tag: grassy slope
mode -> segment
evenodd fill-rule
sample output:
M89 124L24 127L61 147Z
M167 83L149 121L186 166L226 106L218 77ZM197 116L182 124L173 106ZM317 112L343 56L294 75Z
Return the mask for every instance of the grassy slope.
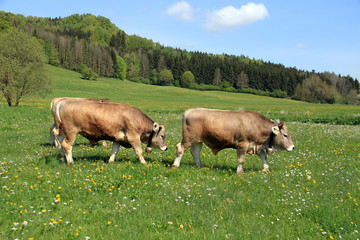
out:
M34 98L25 100L18 108L8 108L2 100L0 107L0 216L0 239L83 239L87 237L94 239L182 239L294 239L335 238L354 239L359 238L358 229L360 222L359 206L360 130L358 126L347 126L288 123L296 148L292 153L274 153L269 158L271 172L267 174L261 172L261 161L255 156L247 156L244 175L236 175L236 151L231 149L222 151L215 157L208 148L203 147L202 155L203 169L197 169L189 151L185 154L179 169L170 169L175 156L175 144L181 140L181 112L187 107L202 107L255 110L274 118L289 115L300 118L307 114L311 117L335 116L341 114L349 116L359 112L359 107L328 105L315 105L283 99L275 99L250 95L218 92L199 92L179 88L151 86L119 81L112 79L99 79L95 81L80 80L78 74L50 66L49 70L55 81L55 91L44 99ZM104 164L110 155L111 147L90 147L84 138L78 137L73 149L75 166L68 166L59 162L59 151L48 146L49 129L52 121L49 110L50 99L61 96L84 97L109 97L112 101L126 103L140 107L153 119L165 123L169 148L167 152L156 151L146 155L147 166L140 165L133 149L121 149L114 164Z
M100 78L96 81L79 80L80 75L77 73L53 67L49 67L50 74L54 76L55 88L51 97L69 96L70 97L109 97L111 101L133 105L138 107L146 111L152 111L182 113L186 108L195 107L217 108L237 110L242 109L260 112L270 118L275 118L287 121L334 121L339 120L341 123L360 122L360 117L357 116L360 110L360 106L332 105L327 105L313 104L287 99L280 99L254 95L211 91L204 92L180 88L147 85L107 78Z

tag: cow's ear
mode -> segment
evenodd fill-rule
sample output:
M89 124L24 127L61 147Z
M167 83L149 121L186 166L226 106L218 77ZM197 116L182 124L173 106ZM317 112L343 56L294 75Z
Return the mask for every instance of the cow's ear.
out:
M154 123L153 126L153 130L156 134L159 130L160 128L160 126L158 123Z
M284 123L284 122L281 122L277 125L281 131L282 127L283 129Z
M272 128L272 132L276 135L278 135L280 132L280 130L278 126L276 125L275 124Z

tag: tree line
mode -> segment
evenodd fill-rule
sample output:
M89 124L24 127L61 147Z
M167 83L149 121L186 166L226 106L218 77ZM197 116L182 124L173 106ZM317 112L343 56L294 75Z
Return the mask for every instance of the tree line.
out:
M90 79L100 76L111 77L149 84L168 85L205 90L221 90L235 92L242 92L279 97L293 97L300 100L316 102L355 104L358 102L359 82L350 76L342 76L327 72L323 73L310 72L286 67L282 65L249 58L245 56L237 56L225 54L216 55L202 52L189 52L185 50L166 47L151 40L134 35L130 36L110 22L107 18L94 16L90 14L77 14L64 18L49 18L27 17L4 12L0 12L0 29L15 27L39 39L43 45L48 59L48 63L84 73L84 77ZM316 91L309 82L321 87L322 91ZM325 89L330 89L325 95Z

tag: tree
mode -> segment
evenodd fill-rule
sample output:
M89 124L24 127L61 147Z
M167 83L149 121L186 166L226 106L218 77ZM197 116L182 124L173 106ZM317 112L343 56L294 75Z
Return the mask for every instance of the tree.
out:
M0 15L0 32L6 31L7 29L11 28L11 24L9 20L5 15Z
M147 55L148 54L143 53L142 55L141 53L141 59L142 73L142 77L145 79L149 78L150 72L150 68L149 59Z
M90 80L94 78L94 75L92 70L84 64L81 64L79 67L79 71L82 75L82 78L85 79Z
M181 86L187 88L191 86L191 85L195 83L195 79L194 76L191 71L185 71L182 75L181 82Z
M55 49L49 39L47 38L44 43L44 47L45 51L46 54L48 59L48 63L55 66L57 66L61 63L59 63L58 54L57 50Z
M114 76L119 79L121 80L125 80L126 78L126 74L127 70L126 63L122 57L118 56L116 58L115 72Z
M0 53L0 89L6 99L9 106L18 106L22 97L38 94L43 94L49 92L51 88L51 80L46 75L46 65L47 59L42 46L37 39L27 34L16 29L11 29L0 33L0 40L1 44Z
M220 86L221 82L221 75L220 68L216 68L215 71L214 75L213 84L216 86Z
M140 63L139 59L136 54L132 52L129 56L129 54L125 54L124 59L126 61L127 65L127 78L132 81L137 81L140 76Z
M308 78L304 79L303 83L298 85L295 91L294 98L299 99L305 101L319 103L334 103L336 99L336 89L320 79L320 77L314 74L313 74Z
M160 72L166 69L165 57L164 55L160 55L157 65L157 69L159 73Z
M150 74L150 79L151 83L156 85L157 83L158 85L158 73L156 69L152 69L151 73Z
M236 86L238 88L248 88L249 86L248 84L249 80L247 74L242 71L238 77L237 79Z
M162 70L159 74L158 78L160 86L161 85L170 85L173 79L173 75L171 71L172 70L163 69L165 70Z

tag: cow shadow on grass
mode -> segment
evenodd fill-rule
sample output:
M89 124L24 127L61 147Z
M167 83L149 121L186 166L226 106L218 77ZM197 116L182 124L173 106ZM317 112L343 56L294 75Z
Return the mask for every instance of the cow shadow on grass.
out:
M41 143L40 146L44 147L51 146L53 146L49 143Z
M228 172L234 174L236 174L237 168L237 166L221 164L216 164L218 163L212 164L208 164L204 161L202 161L202 168L198 168L195 162L187 161L188 162L183 161L185 162L181 162L181 164L179 168L175 168L173 169L189 168L195 168L200 170L204 170L205 169L210 171L223 172ZM250 166L246 166L246 162L243 168L245 173L248 172L257 172L262 171L261 165L257 166L258 165L251 164ZM165 167L172 168L173 161L169 160L164 160L163 159L162 164L163 162Z
M179 169L184 168L195 168L201 170L206 170L220 172L228 172L236 175L237 165L232 165L234 164L228 165L220 163L207 163L206 161L202 161L203 168L197 167L194 161L182 161ZM107 156L92 154L89 152L87 155L77 156L73 154L74 165L75 164L83 162L89 162L93 163L98 162L102 162L107 164L111 153ZM45 164L55 164L55 162L62 164L66 164L66 161L60 161L61 156L59 148L53 150L59 152L54 152L44 158ZM117 156L114 163L121 163L130 162L134 164L141 164L137 156L121 156ZM257 172L262 170L261 164L252 163L246 164L243 167L245 172ZM161 160L161 162L165 168L172 168L173 159L166 158ZM145 156L145 159L148 164L150 164L154 162L158 162L158 160ZM81 143L73 145L83 145ZM50 146L50 144L43 144L47 146ZM98 147L102 147L99 143Z
M93 144L88 143L78 142L74 142L72 146L74 147L75 146L81 146L96 147L104 147L101 142L99 142L95 144L91 145ZM40 146L45 147L54 147L54 145L52 145L49 143L41 143ZM107 143L107 146L109 146L109 143Z
M113 164L108 162L110 155L105 157L105 156L94 155L82 156L78 156L78 157L73 155L74 165L84 162L92 162L90 163L102 162L108 164ZM45 164L51 164L49 165L55 164L56 161L59 164L67 164L66 160L62 161L60 152L58 153L52 154L45 157L44 160ZM121 163L130 162L133 164L141 164L138 158L137 157L127 156L126 157L122 156L117 158L116 158L114 163ZM146 162L151 164L154 160L145 157Z

